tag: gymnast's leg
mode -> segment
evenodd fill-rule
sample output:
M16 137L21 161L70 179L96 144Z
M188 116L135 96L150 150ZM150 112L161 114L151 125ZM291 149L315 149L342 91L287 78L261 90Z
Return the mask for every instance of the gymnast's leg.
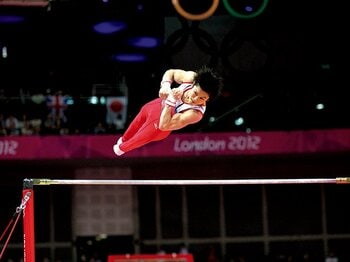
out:
M169 131L163 132L165 131L160 131L157 126L159 121L158 117L157 119L153 119L152 121L147 121L135 135L130 139L124 142L120 143L119 147L122 152L127 152L132 150L143 146L153 141L157 141L162 139L168 136L170 133Z
M132 121L122 136L121 139L123 142L128 140L135 136L136 134L139 130L144 124L147 120L147 105L146 105L142 107L140 111Z
M170 132L159 131L158 127L159 119L162 107L162 100L158 98L143 106L138 114L132 122L122 137L120 137L117 143L113 148L116 155L121 155L129 151L142 146L152 141L156 141L164 138L170 134Z

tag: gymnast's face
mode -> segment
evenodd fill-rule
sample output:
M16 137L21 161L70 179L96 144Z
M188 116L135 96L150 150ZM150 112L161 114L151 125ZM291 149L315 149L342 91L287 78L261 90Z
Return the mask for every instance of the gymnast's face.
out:
M209 99L209 94L201 89L198 83L191 89L187 91L185 95L185 98L187 98L187 101L184 101L190 104L197 105L199 106L206 105L206 103Z

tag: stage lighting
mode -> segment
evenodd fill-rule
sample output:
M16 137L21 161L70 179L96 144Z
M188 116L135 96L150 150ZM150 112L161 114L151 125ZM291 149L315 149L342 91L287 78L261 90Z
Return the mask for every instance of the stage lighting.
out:
M105 21L97 23L93 26L93 29L96 33L101 34L113 34L121 31L126 29L127 28L127 24L125 22L121 21L116 21L110 20L112 21Z
M146 36L136 36L138 37L133 37L128 39L128 41L127 41L130 46L141 48L155 48L161 45L161 41L160 39L156 37Z
M0 24L16 24L24 22L25 18L23 16L15 15L5 14L1 15L0 13Z
M148 58L145 54L137 53L121 53L113 55L113 60L117 62L144 62L148 60Z

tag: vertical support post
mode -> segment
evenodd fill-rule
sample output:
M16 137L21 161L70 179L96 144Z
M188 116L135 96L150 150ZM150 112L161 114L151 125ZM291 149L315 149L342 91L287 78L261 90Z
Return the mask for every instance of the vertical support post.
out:
M35 262L35 242L34 219L34 197L33 184L33 180L29 179L25 179L23 182L23 194L22 192L23 197L30 196L23 210L23 231L24 229L23 235L24 257L24 262Z

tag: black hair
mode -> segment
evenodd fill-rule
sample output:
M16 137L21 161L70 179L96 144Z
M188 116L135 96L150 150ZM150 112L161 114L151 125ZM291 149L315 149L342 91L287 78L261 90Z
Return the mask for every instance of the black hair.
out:
M222 79L213 69L206 66L202 66L199 70L196 71L196 75L194 79L194 84L198 83L202 90L209 94L210 98L214 99L220 95L223 84L223 80Z

